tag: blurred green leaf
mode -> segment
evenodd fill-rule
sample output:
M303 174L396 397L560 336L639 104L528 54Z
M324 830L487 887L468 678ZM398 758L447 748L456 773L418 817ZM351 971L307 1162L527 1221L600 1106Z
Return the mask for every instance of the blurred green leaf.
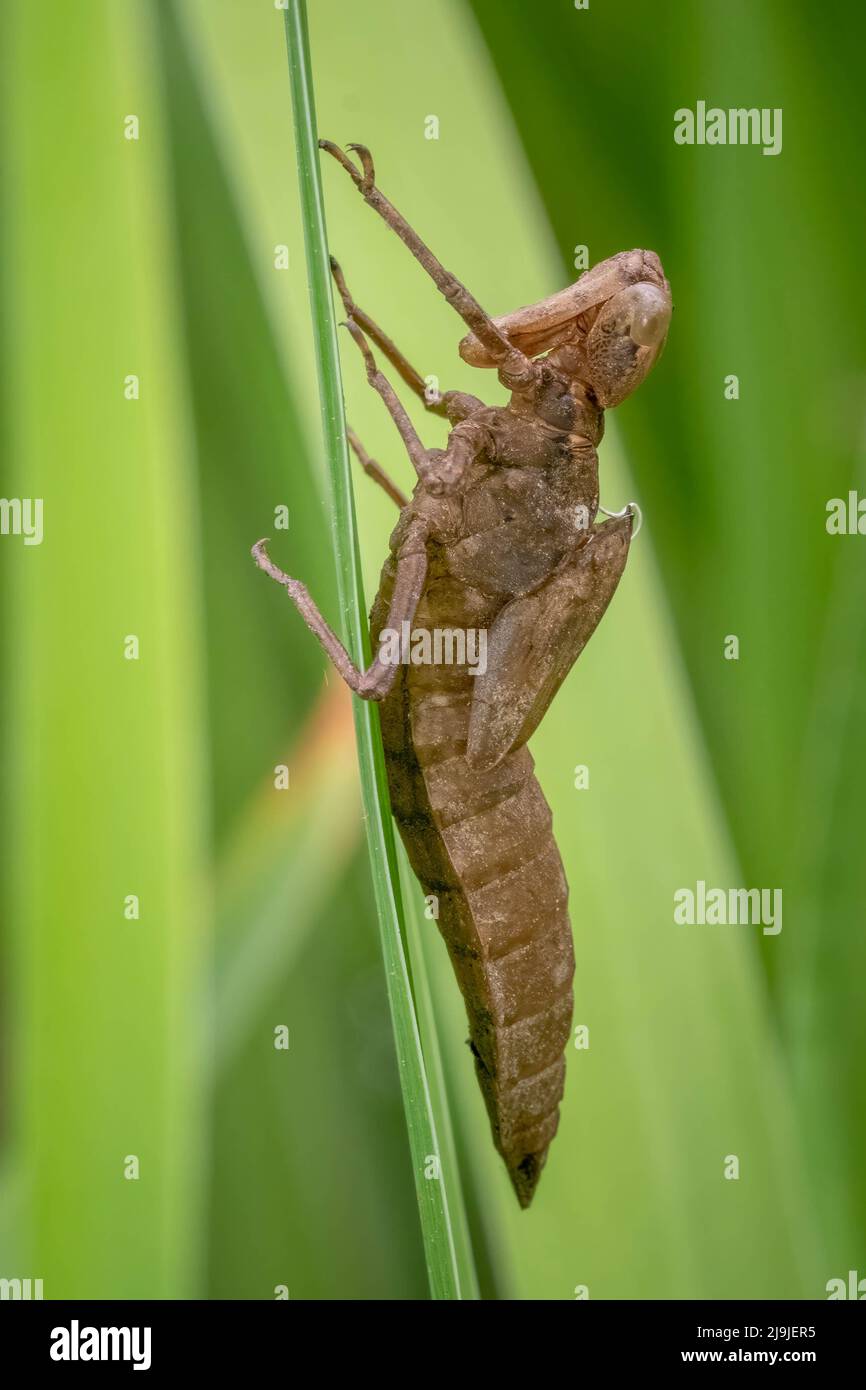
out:
M174 311L174 260L158 61L147 7L122 0L56 9L50 16L23 2L5 8L2 52L4 202L3 237L11 273L4 277L5 491L44 499L44 541L32 548L3 537L6 661L4 900L11 931L8 997L12 1003L9 1141L20 1185L20 1274L44 1279L45 1298L170 1298L195 1294L200 1273L205 1098L198 1069L202 1040L201 994L209 902L205 872L206 798L197 504L179 321ZM139 139L123 138L130 114L140 121ZM124 391L131 374L141 383L137 400ZM139 642L138 659L124 659L131 635ZM140 917L126 915L130 894L138 897ZM138 1180L130 1180L131 1155L140 1165Z
M270 778L249 808L234 841L222 858L217 886L219 913L216 946L216 992L214 1011L218 1024L213 1061L217 1070L226 1064L261 1013L261 1003L274 978L289 973L308 935L333 895L333 879L345 872L361 841L361 822L349 703L336 688L320 701L311 722L303 726L285 765L294 770L287 795L275 791Z
M159 7L168 119L170 123L176 221L202 505L210 745L216 835L222 840L284 732L303 721L320 687L326 663L314 642L299 641L283 593L264 581L250 559L250 546L262 536L272 534L290 543L294 563L326 605L333 602L335 587L332 560L319 539L326 523L321 495L306 456L306 442L250 256L241 217L202 100L194 67L172 4ZM288 509L288 530L275 530L275 511L280 507ZM280 279L270 247L270 276Z

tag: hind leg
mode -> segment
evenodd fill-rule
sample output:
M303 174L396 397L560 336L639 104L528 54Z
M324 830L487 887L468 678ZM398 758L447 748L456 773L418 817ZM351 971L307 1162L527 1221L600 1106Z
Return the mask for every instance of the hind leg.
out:
M346 650L326 621L303 583L285 574L268 556L265 540L260 540L251 550L257 565L274 580L283 586L308 627L317 639L347 685L362 698L377 701L384 700L393 686L398 669L397 664L384 661L381 650L365 672L355 666ZM412 623L423 591L427 572L426 523L416 518L408 527L397 555L395 580L386 626L399 631L403 622Z

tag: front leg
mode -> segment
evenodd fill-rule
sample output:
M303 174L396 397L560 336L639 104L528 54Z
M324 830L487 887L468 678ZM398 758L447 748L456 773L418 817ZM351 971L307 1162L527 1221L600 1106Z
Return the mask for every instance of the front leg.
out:
M360 171L337 145L327 140L319 140L319 146L337 160L350 175L365 200L399 236L488 353L493 363L499 367L500 380L510 390L527 390L537 376L538 368L531 358L515 347L456 276L447 270L405 219L375 185L375 172L371 154L365 146L353 143L347 147L357 153L363 166Z
M317 639L347 685L362 699L380 701L386 698L393 686L398 669L396 664L383 661L379 652L365 672L359 670L336 635L324 619L304 583L287 575L268 557L265 540L260 540L251 550L257 566L284 587L307 625ZM395 582L386 626L400 631L401 623L413 621L424 586L427 572L426 542L428 530L426 522L416 518L409 525L397 555Z

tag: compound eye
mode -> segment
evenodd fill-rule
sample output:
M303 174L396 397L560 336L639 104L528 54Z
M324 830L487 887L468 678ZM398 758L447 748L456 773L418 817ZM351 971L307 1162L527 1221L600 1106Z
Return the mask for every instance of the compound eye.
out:
M645 280L618 291L605 303L587 338L586 353L589 380L601 405L605 408L619 404L643 381L660 354L667 334L671 313L670 295L663 289Z
M623 297L628 299L628 305L631 315L629 333L634 342L643 347L658 348L666 337L671 317L671 307L669 298L660 288L645 282L633 286L623 292Z

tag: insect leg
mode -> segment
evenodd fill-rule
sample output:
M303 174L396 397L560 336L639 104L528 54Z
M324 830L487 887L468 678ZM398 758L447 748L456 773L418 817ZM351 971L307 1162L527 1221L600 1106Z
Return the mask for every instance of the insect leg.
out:
M536 373L536 365L509 341L457 277L446 269L397 210L375 185L375 170L369 150L364 145L352 144L347 148L357 152L362 164L361 171L336 144L320 139L319 146L337 160L350 175L366 201L397 234L504 373L507 385L514 389L529 385Z
M431 401L424 378L408 361L390 338L369 315L354 302L339 264L332 255L330 259L331 270L346 313L372 340L395 369L403 381L423 403L427 411L456 423L484 406L484 401L467 393L456 391L446 391Z
M384 374L377 368L375 360L363 333L356 323L350 319L344 324L361 352L364 359L368 381L380 395L393 419L412 463L421 478L424 474L427 452L415 429L405 409Z
M365 473L382 488L400 509L407 505L408 499L402 491L390 478L377 462L370 457L356 434L351 428L347 428L347 439L352 450Z
M364 672L357 668L336 635L324 619L306 587L302 582L287 575L268 557L265 540L260 540L251 550L258 567L284 587L307 625L348 686L363 699L379 701L386 697L394 684L398 668L397 664L383 660L381 650ZM386 627L398 631L404 621L411 623L417 610L427 573L426 524L417 519L410 523L398 552L393 592Z
M352 319L345 324L364 357L368 380L382 398L395 423L420 480L434 494L452 490L458 486L469 464L489 443L487 429L471 416L456 425L450 436L446 449L426 449L419 437L406 411L388 380L378 368L364 334Z
M446 416L444 398L431 400L428 395L424 380L420 374L408 361L393 342L367 313L358 306L352 298L339 263L331 255L330 260L331 270L347 316L366 332L407 385L423 403L429 412L441 416Z

